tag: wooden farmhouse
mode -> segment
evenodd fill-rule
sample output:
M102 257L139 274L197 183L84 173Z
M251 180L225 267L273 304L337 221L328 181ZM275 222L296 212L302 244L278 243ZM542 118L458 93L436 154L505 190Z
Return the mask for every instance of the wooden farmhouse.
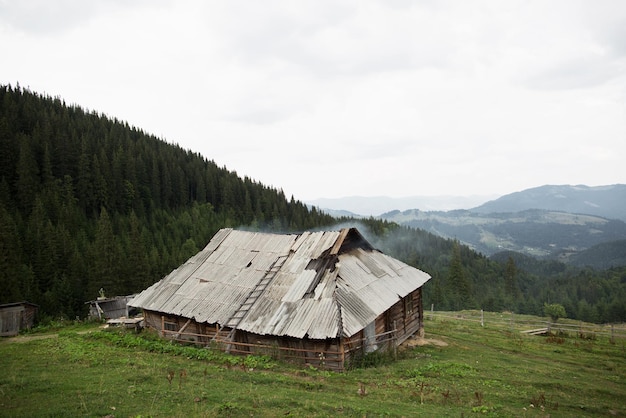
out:
M229 352L247 354L269 354L283 359L307 363L316 367L343 370L360 356L371 351L393 349L414 334L423 332L422 286L430 279L429 275L373 248L355 228L340 231L310 232L299 234L274 234L223 229L216 234L204 249L161 280L136 296L128 305L143 309L146 325L173 339L220 347Z

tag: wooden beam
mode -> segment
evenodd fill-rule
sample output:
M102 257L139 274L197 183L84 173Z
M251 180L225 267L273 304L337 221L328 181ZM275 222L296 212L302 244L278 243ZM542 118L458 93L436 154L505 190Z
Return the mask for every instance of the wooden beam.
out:
M186 323L180 328L174 336L174 339L178 339L180 336L180 334L184 332L184 331L191 322L193 320L191 319L192 318L188 319Z
M349 228L342 228L340 232L339 236L335 242L335 243L330 252L331 255L337 255L346 237L350 230Z
M102 315L100 314L104 313L104 312L99 305L97 301L96 300L95 304L98 315L99 320L102 320Z

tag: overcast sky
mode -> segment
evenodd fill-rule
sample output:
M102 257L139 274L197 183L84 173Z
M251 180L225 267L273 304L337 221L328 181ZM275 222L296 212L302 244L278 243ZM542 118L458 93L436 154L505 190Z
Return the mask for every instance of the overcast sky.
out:
M340 1L32 0L0 0L0 84L20 85L117 118L171 142L201 154L221 165L302 200L348 196L376 196L501 195L546 184L585 184L591 186L626 182L626 0L546 1L433 1Z

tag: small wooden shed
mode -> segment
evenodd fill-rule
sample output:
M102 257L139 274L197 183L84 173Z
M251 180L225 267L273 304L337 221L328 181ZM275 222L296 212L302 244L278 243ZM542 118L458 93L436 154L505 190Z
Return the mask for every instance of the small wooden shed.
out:
M351 361L368 352L396 347L416 332L423 332L422 286L431 278L428 274L374 249L354 227L339 231L307 232L300 234L274 234L223 229L216 234L205 248L167 276L139 294L128 304L143 309L146 325L156 329L165 337L206 345L212 344L230 352L246 354L271 354L285 359L299 361L328 369L343 370Z
M37 305L25 301L19 302L0 305L0 336L16 336L21 330L30 328L33 326L36 314L38 310L38 305Z
M89 317L95 319L103 320L104 319L115 319L123 317L129 317L137 311L128 307L128 302L133 299L134 295L128 296L119 296L108 298L104 297L100 297L94 300L85 303L90 304L89 313Z

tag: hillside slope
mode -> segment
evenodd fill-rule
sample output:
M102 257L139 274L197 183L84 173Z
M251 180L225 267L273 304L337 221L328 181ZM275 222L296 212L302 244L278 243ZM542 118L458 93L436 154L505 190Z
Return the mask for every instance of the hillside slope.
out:
M626 223L620 220L612 220L596 216L543 210L528 210L504 213L483 213L466 210L461 210L446 212L424 212L416 210L401 212L397 211L382 215L383 219L422 229L446 238L455 238L483 254L490 255L500 251L509 250L540 257L552 256L556 257L563 253L575 253L602 243L626 239Z
M619 266L626 266L626 240L618 240L599 244L581 252L569 253L563 254L563 257L567 257L568 264L580 267L592 267L599 270L603 269L607 269Z
M287 200L283 192L238 175L197 154L168 143L119 121L66 104L62 101L10 86L0 86L0 285L0 303L28 300L39 305L43 314L75 316L85 314L85 301L95 298L101 288L110 296L136 292L159 279L205 245L216 231L225 226L247 226L253 228L271 228L275 230L308 229L333 224L335 219L292 199Z
M581 185L546 185L509 194L483 204L470 210L474 212L483 214L492 213L503 213L518 212L531 209L539 209L577 214L585 214L626 221L626 185L622 184L592 187Z

